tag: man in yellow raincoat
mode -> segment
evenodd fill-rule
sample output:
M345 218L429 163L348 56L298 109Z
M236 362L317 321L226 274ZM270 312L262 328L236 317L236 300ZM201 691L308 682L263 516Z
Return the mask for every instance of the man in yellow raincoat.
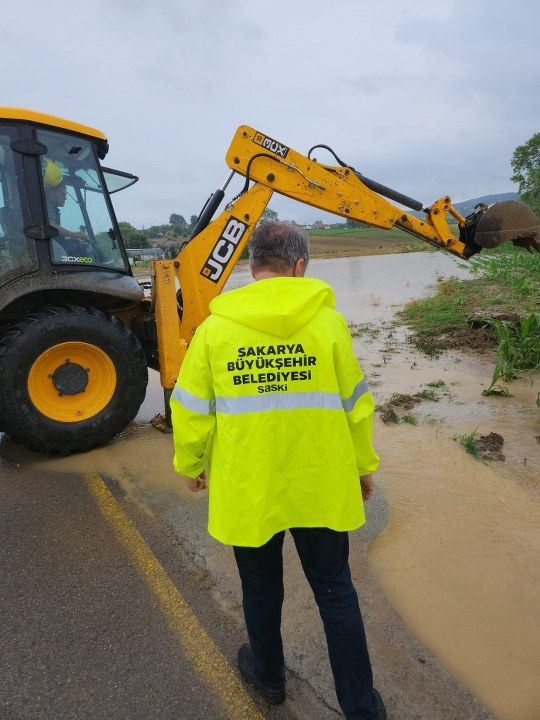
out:
M318 279L304 277L309 257L308 237L294 223L260 223L250 242L250 267L256 283L220 295L210 303L211 314L199 327L185 357L171 401L175 450L174 464L177 472L188 477L192 491L209 487L209 533L220 542L233 546L242 584L244 613L250 643L239 648L240 673L272 704L285 700L284 659L280 630L283 589L282 547L285 529L291 532L307 578L313 590L323 620L338 699L347 720L385 720L386 710L374 686L361 614L348 563L348 533L365 523L364 503L373 493L372 475L379 462L372 445L373 399L353 351L351 336L343 316L335 310L333 288ZM205 467L209 465L208 483Z

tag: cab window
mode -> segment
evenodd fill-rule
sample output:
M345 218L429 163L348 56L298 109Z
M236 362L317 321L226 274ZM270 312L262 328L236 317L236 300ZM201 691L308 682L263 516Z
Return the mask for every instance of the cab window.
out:
M129 173L104 167L101 167L109 193L110 194L126 189L138 181L138 177Z
M10 137L4 134L0 134L0 285L12 278L30 271L37 267L34 242L25 237L23 230L24 226L14 160Z
M38 140L47 147L47 153L41 159L41 166L48 222L58 230L58 235L50 240L52 263L64 265L89 265L124 271L128 269L120 239L117 234L104 191L92 145L87 140L52 131L38 131Z

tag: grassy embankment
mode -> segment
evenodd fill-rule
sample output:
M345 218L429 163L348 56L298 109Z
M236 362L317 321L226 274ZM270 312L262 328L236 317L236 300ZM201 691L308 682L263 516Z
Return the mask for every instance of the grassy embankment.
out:
M361 228L343 229L338 229L309 230L311 256L317 258L323 258L361 256L436 250L432 246L396 228L387 231L373 228ZM152 261L137 261L132 268L135 275L147 275ZM247 250L243 251L239 263L245 262L247 258Z
M496 249L476 255L469 261L475 275L473 279L462 280L451 278L438 284L434 295L411 303L400 314L405 323L413 330L412 341L418 348L431 355L437 355L445 348L462 348L480 350L490 347L497 347L497 362L491 386L486 392L507 392L495 385L499 379L511 380L519 370L537 370L540 366L540 305L538 300L540 289L540 253L533 254L508 243Z
M331 228L329 229L313 229L309 231L311 250L312 257L335 257L373 255L430 250L434 248L419 239L396 228L387 231L375 228Z
M135 261L132 266L132 270L134 275L146 275L148 274L152 264L152 260L145 260L143 261Z

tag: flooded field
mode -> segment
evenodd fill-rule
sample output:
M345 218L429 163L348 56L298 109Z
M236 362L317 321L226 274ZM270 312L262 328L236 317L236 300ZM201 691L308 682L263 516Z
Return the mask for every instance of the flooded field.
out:
M501 720L533 720L540 716L540 692L535 678L540 664L540 636L537 620L540 586L538 566L538 417L534 402L539 389L527 374L512 384L513 398L484 397L480 394L492 375L493 357L447 352L438 359L426 358L406 342L407 330L393 324L394 314L401 305L428 292L428 285L451 275L466 277L468 272L443 253L415 253L407 254L316 260L310 264L309 273L333 284L338 308L360 330L355 339L357 354L378 403L385 403L393 393L416 394L435 382L432 400L423 400L413 408L416 424L384 425L377 416L375 440L382 464L375 480L389 505L388 525L369 546L369 566L392 605L413 633ZM200 505L200 498L189 494L172 470L170 437L149 429L148 420L162 409L162 393L156 373L152 373L149 390L136 422L109 446L83 455L62 459L45 459L14 446L5 439L0 443L0 469L7 470L21 464L60 473L67 470L98 471L119 482L127 492L167 518L173 515L171 507ZM485 464L467 455L453 437L476 430L483 435L493 431L503 435L505 461ZM228 289L242 285L251 280L246 267L235 270ZM362 560L353 543L352 574L360 577ZM206 528L197 526L192 544L202 543Z

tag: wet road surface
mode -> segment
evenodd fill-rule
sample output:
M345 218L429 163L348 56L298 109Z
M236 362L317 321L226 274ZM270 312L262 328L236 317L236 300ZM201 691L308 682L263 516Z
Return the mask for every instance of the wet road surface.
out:
M43 473L4 465L0 481L0 562L2 582L0 586L0 717L15 720L106 720L134 720L151 718L197 720L204 718L261 720L268 712L258 710L231 670L238 645L242 639L231 625L224 622L200 577L194 579L172 535L156 520L129 503L114 484L108 486L94 476L94 487L80 475ZM160 577L149 587L137 565L137 551L154 576L161 574L179 588L188 607L176 628L165 605L178 603L178 598L159 597ZM130 533L126 546L114 526L118 519L106 517L97 505L96 486ZM139 532L142 543L134 549L129 544ZM280 709L272 717L289 718L287 709Z
M437 400L414 409L419 426L384 426L377 417L375 425L376 445L382 457L377 493L367 509L368 525L351 535L351 567L363 609L376 680L394 720L537 720L540 704L534 673L539 645L535 623L539 582L534 560L538 485L534 457L538 455L535 389L527 378L512 383L512 401L480 396L491 375L493 358L446 353L438 361L419 354L406 343L404 330L387 325L399 305L426 292L427 285L438 277L467 273L446 255L418 253L407 255L314 261L310 273L334 284L339 308L351 322L369 324L374 331L355 338L355 347L378 403L386 401L393 392L418 392L430 381L445 380ZM184 685L175 676L193 677L192 661L187 659L155 593L93 502L83 477L99 472L229 662L243 638L240 590L231 552L206 535L206 495L191 495L171 468L171 438L149 429L148 420L162 409L162 391L153 372L149 390L137 421L105 448L71 458L45 458L16 447L5 438L0 443L1 491L15 508L0 519L14 567L12 587L2 606L8 608L12 681L0 680L0 702L17 696L16 688L29 688L35 673L46 697L70 699L69 669L89 697L101 697L95 688L102 684L111 707L119 714L102 717L131 717L130 693L145 695L141 707L153 708L151 717L193 717L177 713L173 698L180 696L197 717L220 718L223 706L197 674ZM283 628L289 677L287 708L263 710L264 717L330 720L339 717L320 620L290 542L285 545L286 596ZM504 434L506 462L484 465L466 455L452 436L477 429L482 433L497 430ZM55 615L43 593L47 576L55 570L61 593L52 597L68 606L61 616ZM99 528L105 568L93 559L84 573L85 536L92 538ZM124 616L130 612L130 594L139 610L133 632L129 618L119 621L120 639L107 620L118 604ZM67 650L60 629L44 648L40 621L68 622ZM16 602L30 590L23 603L30 624L18 639ZM77 538L67 542L76 567L52 550L62 548L61 535L73 529ZM156 676L165 690L150 702L146 681ZM89 602L69 601L76 593L68 577L76 577ZM68 628L77 626L79 614L88 657ZM239 286L248 280L246 269L238 268L231 283ZM43 568L30 550L20 549L17 537L43 555ZM82 713L64 717L100 717L87 701ZM46 477L66 490L50 497ZM22 713L20 697L11 717L49 717ZM159 616L148 619L149 634L145 628L145 608ZM109 605L94 590L102 582ZM10 492L6 476L15 478L15 496ZM177 656L169 655L168 644L155 638L167 637ZM152 657L158 673L145 672ZM83 630L92 618L89 641ZM103 637L115 638L105 649ZM136 641L131 652L130 631Z

